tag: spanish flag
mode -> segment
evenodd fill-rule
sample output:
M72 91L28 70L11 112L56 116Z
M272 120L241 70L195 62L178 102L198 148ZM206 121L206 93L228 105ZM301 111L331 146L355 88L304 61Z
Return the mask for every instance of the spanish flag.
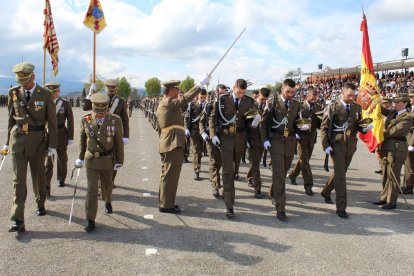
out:
M366 143L370 152L374 152L377 147L381 144L384 139L383 136L383 121L381 111L381 105L380 107L381 100L376 81L370 47L367 21L364 13L360 31L361 30L363 34L362 41L362 57L361 74L359 90L357 99L357 103L360 104L363 110L362 115L363 118L373 118L373 129L366 134L359 133L359 138Z
M90 0L90 3L84 20L84 24L94 32L98 35L106 26L106 24L104 14L100 3L99 0Z

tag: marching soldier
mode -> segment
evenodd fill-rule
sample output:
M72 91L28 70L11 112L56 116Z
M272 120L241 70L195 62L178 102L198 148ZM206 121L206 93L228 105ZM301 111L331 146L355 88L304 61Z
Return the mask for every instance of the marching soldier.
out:
M13 87L9 90L8 109L9 109L8 130L7 140L1 152L4 155L10 151L13 165L13 201L11 215L11 220L16 222L9 228L9 232L25 232L24 215L24 207L27 195L27 187L26 183L27 167L29 162L31 173L34 193L36 198L38 216L43 216L47 213L45 209L46 191L45 167L44 165L46 152L50 156L56 152L56 138L57 134L55 105L49 91L35 83L34 65L30 63L21 63L13 66L13 71L16 75L16 81L21 85ZM46 133L46 123L48 131Z
M292 184L297 186L296 179L301 171L304 183L305 194L312 196L313 194L312 188L313 186L313 177L310 165L309 163L317 137L317 129L320 128L321 120L317 115L323 108L318 104L318 92L313 88L308 88L306 100L301 106L300 118L302 126L309 125L309 130L298 131L299 138L298 145L298 152L299 158L294 168L289 175Z
M272 185L269 194L275 204L278 219L282 221L287 221L285 209L286 202L285 181L286 174L290 167L294 156L296 145L297 120L300 108L299 103L293 99L296 92L295 83L292 79L287 79L282 82L281 95L277 97L276 95L268 100L263 116L263 121L261 125L261 133L264 148L270 152L272 163Z
M122 140L125 145L129 143L129 118L127 112L127 105L125 99L124 99L116 94L116 90L118 85L118 81L113 79L109 79L104 82L107 93L110 98L109 107L109 113L119 116L122 122L123 128L123 136ZM85 98L83 110L86 111L92 110L92 104L90 99L94 90L96 89L96 85L92 83L91 89L89 95ZM117 172L118 171L114 170L113 175L113 182L114 182ZM115 188L115 182L114 185Z
M219 191L221 187L220 174L220 170L222 165L220 153L218 147L214 146L211 140L209 126L209 119L214 108L213 106L218 104L217 98L218 98L227 91L227 87L222 84L219 84L216 89L217 97L215 100L211 99L206 104L201 116L199 126L201 135L203 139L206 143L209 159L209 170L210 180L213 190L213 195L216 199L220 198L220 193ZM213 95L210 96L213 97Z
M379 154L383 161L382 165L383 177L382 182L383 188L381 192L379 201L372 204L379 205L385 210L395 209L399 190L401 169L407 157L408 150L407 135L409 132L413 122L413 118L407 110L407 105L410 101L409 96L405 94L401 94L393 99L393 110L390 110L382 108L381 110L385 116L387 116L384 127L384 140L380 146L379 150Z
M254 187L255 191L255 198L264 198L261 192L261 188L260 165L261 157L264 151L260 132L260 128L249 126L248 129L248 136L247 140L249 145L248 152L249 152L250 166L247 175L249 186ZM262 116L266 102L270 94L270 90L267 88L261 88L257 95L255 99L258 111L258 114Z
M220 147L221 158L223 166L223 170L222 174L223 180L223 195L227 211L225 215L229 218L233 218L235 214L233 208L235 197L235 188L234 186L235 172L234 173L236 161L240 163L241 158L246 147L246 132L248 125L246 121L245 113L249 111L256 111L257 109L253 99L245 95L247 87L247 82L243 79L238 79L233 87L233 92L219 97L218 102L211 114L209 125L213 144ZM261 119L261 115L257 115L251 124L253 127L257 127Z
M81 168L84 164L86 168L87 184L87 193L85 205L86 218L88 222L85 231L90 232L94 230L98 204L98 180L100 180L103 200L105 201L105 212L110 214L113 212L112 205L112 194L113 186L112 177L113 171L122 167L124 162L124 150L122 122L119 116L108 112L110 99L108 95L97 93L89 97L92 104L92 112L83 116L81 120L80 133L80 150L79 157L75 162L75 167Z
M180 89L180 81L170 81L163 84L165 88L164 96L159 103L157 110L157 115L160 131L159 130L160 138L159 151L161 155L162 169L160 178L159 201L159 211L165 213L180 213L181 211L178 205L175 205L175 201L179 178L184 157L185 135L184 121L181 113L187 108L189 102L199 94L203 86L209 83L210 76L207 75L200 83L196 85L181 97L179 97Z
M404 184L402 187L402 193L405 194L413 194L414 184L414 134L413 136L414 130L414 126L411 126L410 130L407 135L408 149L408 153L404 166ZM409 93L411 108L411 116L413 116L414 118L414 112L413 108L414 104L414 89L411 89L408 91Z
M347 204L346 173L357 147L357 131L361 131L361 128L356 124L361 118L362 107L354 102L355 98L355 92L356 88L354 84L350 83L345 83L342 89L342 93L340 99L333 102L327 107L322 119L321 128L321 135L322 145L325 153L330 155L333 162L333 169L327 182L321 193L324 198L326 203L333 204L331 197L331 193L335 188L336 196L336 212L339 217L346 219L348 215L346 211ZM366 132L373 127L370 125L362 131Z
M129 117L133 116L132 115L132 113L134 106L134 102L131 96L128 100L128 105Z
M202 147L202 143L203 141L200 132L199 123L202 111L203 111L206 99L207 93L205 89L202 89L200 94L198 96L198 101L190 103L185 118L184 122L186 127L185 133L187 138L190 138L192 150L192 160L194 172L194 179L198 181L200 178L199 174L201 169Z
M74 119L71 105L68 101L61 98L60 95L60 84L57 82L50 82L44 86L51 92L53 100L56 106L57 128L58 129L57 136L57 171L58 187L64 187L67 174L67 163L68 159L67 152L67 146L73 144L74 130ZM47 195L50 196L51 186L51 181L53 174L53 165L54 163L53 156L47 156L46 161L46 185Z

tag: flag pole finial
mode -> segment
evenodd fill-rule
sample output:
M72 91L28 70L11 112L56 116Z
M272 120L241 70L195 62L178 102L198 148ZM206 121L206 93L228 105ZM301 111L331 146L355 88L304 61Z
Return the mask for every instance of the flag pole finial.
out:
M364 7L363 0L361 0L361 7L363 15L364 20L366 18L364 10Z

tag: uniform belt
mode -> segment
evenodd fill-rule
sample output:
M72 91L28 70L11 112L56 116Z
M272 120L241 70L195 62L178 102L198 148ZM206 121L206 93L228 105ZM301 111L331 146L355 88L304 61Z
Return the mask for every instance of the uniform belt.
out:
M392 138L392 139L396 140L400 142L406 142L407 140L408 139L404 136L400 137Z
M171 125L171 126L161 129L161 133L165 133L171 131L173 129L180 129L184 131L185 131L185 128L183 126L179 125Z
M89 150L88 149L89 153L90 153L95 157L101 157L110 155L112 152L112 150L106 151L99 151L93 152Z
M246 130L244 127L236 127L235 130L237 132L242 132ZM222 126L221 129L226 130L230 129L230 126L228 125L224 126Z
M58 129L65 128L65 124L61 124L63 125L58 125Z
M36 125L22 124L18 123L17 126L20 129L26 131L44 131L45 129L45 125L38 126Z

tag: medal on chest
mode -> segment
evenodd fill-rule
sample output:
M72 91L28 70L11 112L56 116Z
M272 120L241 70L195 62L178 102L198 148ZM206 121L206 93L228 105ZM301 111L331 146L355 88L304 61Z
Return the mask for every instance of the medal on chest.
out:
M286 137L287 138L289 134L289 131L286 124L285 126L283 134L285 138Z

